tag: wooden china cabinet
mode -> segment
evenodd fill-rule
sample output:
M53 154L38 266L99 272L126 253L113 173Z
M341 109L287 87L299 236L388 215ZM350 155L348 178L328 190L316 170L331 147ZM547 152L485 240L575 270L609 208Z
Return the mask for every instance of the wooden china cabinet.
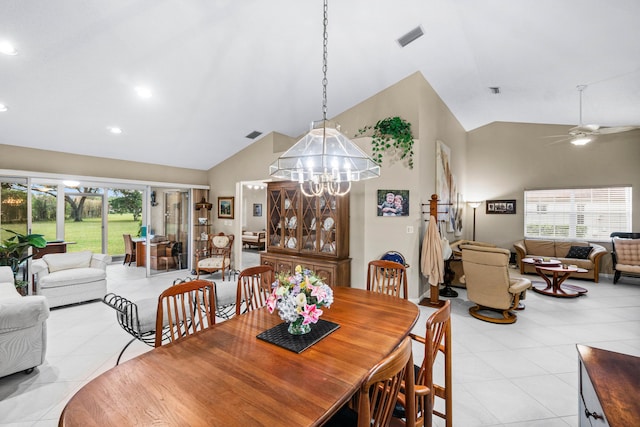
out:
M272 265L276 272L294 271L296 264L310 269L322 277L329 286L350 286L349 229L349 196L335 196L324 194L318 197L307 197L301 192L298 182L274 182L267 185L267 235L266 252L261 253L261 263Z

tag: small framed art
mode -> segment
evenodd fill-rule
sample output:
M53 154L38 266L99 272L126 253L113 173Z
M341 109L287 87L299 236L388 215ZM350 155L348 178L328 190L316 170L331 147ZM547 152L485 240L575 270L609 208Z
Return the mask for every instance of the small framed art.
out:
M234 217L234 197L218 197L218 218L233 219Z
M262 215L262 204L260 203L254 203L253 206L253 216L256 217L261 217Z
M516 200L511 199L509 200L486 200L486 214L516 214Z

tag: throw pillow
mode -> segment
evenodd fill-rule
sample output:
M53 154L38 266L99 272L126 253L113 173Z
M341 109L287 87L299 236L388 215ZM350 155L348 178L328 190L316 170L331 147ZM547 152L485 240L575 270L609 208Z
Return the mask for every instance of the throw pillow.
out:
M591 251L592 251L593 247L589 246L571 246L566 258L582 259L586 259L588 258Z

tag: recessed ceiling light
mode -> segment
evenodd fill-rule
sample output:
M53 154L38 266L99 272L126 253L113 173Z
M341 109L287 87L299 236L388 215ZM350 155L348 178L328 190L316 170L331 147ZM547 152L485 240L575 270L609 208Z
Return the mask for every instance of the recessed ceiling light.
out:
M110 133L115 134L120 134L122 133L122 129L118 127L109 127L108 129Z
M0 53L1 53L12 56L17 54L17 50L15 48L10 42L6 41L0 41Z
M5 112L9 109L8 108L5 104L0 103L0 112Z
M143 86L138 86L134 88L138 96L145 99L151 98L153 94L150 88Z

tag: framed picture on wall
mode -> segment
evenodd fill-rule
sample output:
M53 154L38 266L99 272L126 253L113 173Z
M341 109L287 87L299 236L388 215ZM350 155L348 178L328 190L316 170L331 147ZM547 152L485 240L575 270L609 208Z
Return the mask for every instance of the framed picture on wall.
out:
M234 197L218 197L218 218L233 219L234 217Z
M486 200L486 214L516 214L516 199L510 199L508 200Z
M378 190L377 199L377 216L409 216L409 190Z
M262 204L258 203L254 203L253 206L253 216L256 217L261 217L262 215Z

